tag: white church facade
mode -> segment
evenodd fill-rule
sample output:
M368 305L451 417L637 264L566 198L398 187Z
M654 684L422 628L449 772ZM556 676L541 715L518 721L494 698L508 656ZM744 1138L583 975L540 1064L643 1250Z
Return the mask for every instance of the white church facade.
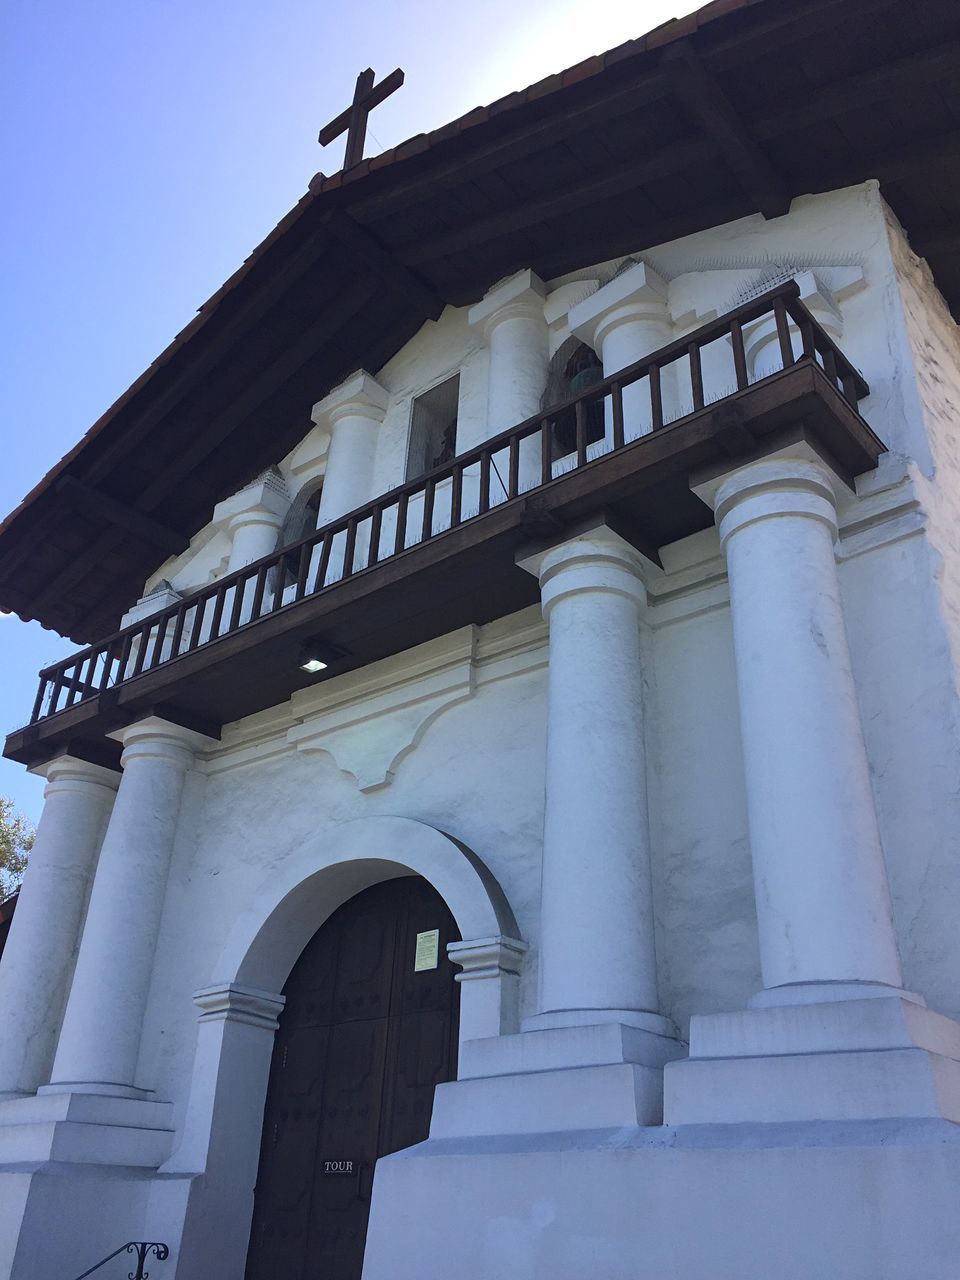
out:
M756 154L742 210L655 239L573 228L480 285L452 283L359 238L349 182L327 179L179 347L0 532L0 591L20 521L100 519L85 577L56 569L77 621L60 623L48 581L31 590L8 569L6 604L90 643L42 676L32 722L8 737L6 753L47 778L45 809L0 967L0 1277L69 1280L128 1240L158 1245L146 1268L160 1280L331 1276L338 1280L657 1279L952 1280L960 1271L960 619L959 338L936 271L915 253L880 176L793 191L767 208ZM308 279L326 235L373 267L349 307L294 316L341 364L327 381L290 360L281 330L261 372L224 361L260 291ZM619 75L680 74L690 40L702 65L815 21L821 2L794 16L770 0L701 10L700 25L606 65L578 110L628 112ZM218 369L244 393L243 413L206 412L211 458L234 448L239 458L192 467L190 433L165 455L157 424L190 416L191 381ZM534 150L582 80L502 132L495 117L452 145ZM401 218L405 158L356 178L353 200ZM481 181L472 151L446 158L441 143L416 182ZM449 227L437 230L437 263L478 251L480 217L455 251ZM441 299L430 319L390 310L419 289ZM163 502L145 498L167 468L177 481Z

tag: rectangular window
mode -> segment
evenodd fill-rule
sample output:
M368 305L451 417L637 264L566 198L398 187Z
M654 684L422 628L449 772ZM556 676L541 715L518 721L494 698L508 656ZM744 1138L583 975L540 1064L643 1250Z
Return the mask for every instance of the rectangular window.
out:
M456 435L459 394L459 373L414 399L411 416L410 440L407 460L406 479L411 480L452 460L456 453Z

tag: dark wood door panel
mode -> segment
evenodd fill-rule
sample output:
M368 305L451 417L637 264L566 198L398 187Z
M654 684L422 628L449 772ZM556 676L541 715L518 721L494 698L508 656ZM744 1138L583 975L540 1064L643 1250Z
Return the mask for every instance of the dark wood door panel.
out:
M435 1085L456 1075L459 991L445 950L448 942L459 938L452 916L432 886L417 877L405 877L372 887L337 909L303 951L284 988L287 1003L280 1020L270 1073L246 1280L270 1280L281 1275L290 1280L360 1280L374 1165L381 1155L426 1139ZM416 969L418 936L435 932L435 948L426 947L428 968Z

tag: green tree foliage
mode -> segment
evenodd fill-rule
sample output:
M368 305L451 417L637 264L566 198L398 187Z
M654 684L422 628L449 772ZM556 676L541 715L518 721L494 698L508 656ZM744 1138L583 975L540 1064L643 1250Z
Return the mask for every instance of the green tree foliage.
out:
M0 901L15 891L20 883L34 839L35 832L25 818L14 809L13 801L0 795Z

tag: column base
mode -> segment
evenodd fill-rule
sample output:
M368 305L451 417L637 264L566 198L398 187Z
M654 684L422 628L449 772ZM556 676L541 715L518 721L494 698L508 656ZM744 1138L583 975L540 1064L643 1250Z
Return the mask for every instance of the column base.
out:
M763 989L748 1000L748 1009L761 1009L792 1005L819 1004L851 1000L900 998L925 1008L927 1003L921 995L882 983L872 982L812 982L806 983L787 984Z
M960 1123L960 1024L897 994L890 997L779 1006L728 1014L700 1016L691 1019L690 1059L669 1064L665 1071L664 1123L677 1125L726 1123L937 1118Z
M606 1024L634 1027L671 1040L677 1039L679 1034L675 1025L667 1018L651 1011L621 1008L588 1008L578 1009L550 1010L522 1019L522 1031L526 1032L557 1028L589 1026L594 1027Z
M40 1087L37 1092L37 1097L49 1094L59 1095L63 1094L99 1096L144 1101L151 1101L153 1091L113 1082L57 1081Z
M65 1092L48 1092L0 1102L0 1166L56 1162L148 1168L156 1168L169 1157L173 1138L172 1104Z
M543 1029L466 1042L461 1049L458 1081L437 1086L430 1133L431 1138L556 1132L656 1125L661 1123L663 1064L682 1055L685 1047L677 1040L624 1024L612 1023Z

